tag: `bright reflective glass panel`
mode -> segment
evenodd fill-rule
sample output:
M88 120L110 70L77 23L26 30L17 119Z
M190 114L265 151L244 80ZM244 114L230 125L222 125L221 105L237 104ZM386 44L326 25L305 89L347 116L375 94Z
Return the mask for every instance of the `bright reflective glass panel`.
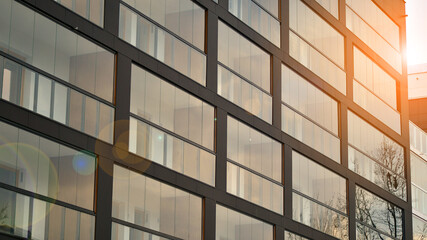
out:
M346 0L346 27L351 31L386 61L398 72L402 74L402 57L400 53L399 38L399 27L374 3L370 0Z
M162 233L182 239L202 239L202 199L199 197L148 177L141 174L119 166L114 164L113 183L113 202L112 217Z
M119 37L125 41L158 60L198 83L204 86L206 83L206 55L199 49L194 48L192 45L181 40L153 22L151 21L145 16L131 9L122 3L120 6ZM162 9L157 10L161 13L154 15L157 16L162 16ZM154 3L161 3L161 0L153 0ZM187 0L180 0L183 2L187 2ZM147 1L142 1L141 4L142 4Z
M292 31L289 31L289 52L290 56L307 68L317 75L340 92L345 95L346 93L346 74L344 70L336 65L316 49L299 36Z
M252 128L232 117L228 116L227 119L227 158L232 161L254 171L266 177L281 183L282 181L282 147L279 142Z
M269 93L271 89L270 79L271 61L271 56L259 47L231 28L221 21L218 21L218 61L228 68L248 81Z
M292 182L293 186L293 190L297 191L330 207L341 212L346 213L347 211L347 190L345 178L329 170L313 161L297 152L293 151L292 154L292 168L293 178Z
M27 196L8 190L0 188L0 192L1 220L0 232L25 238L38 239L78 239L87 240L94 239L95 225L95 217L85 213Z
M0 122L0 181L6 184L39 194L50 198L91 210L93 210L95 180L96 160L95 156L66 146L5 123Z
M272 96L254 85L248 82L231 71L219 64L218 65L218 94L237 105L241 107L245 110L267 122L271 124L272 122Z
M242 198L251 202L273 211L279 214L283 214L283 187L279 184L273 182L247 170L229 162L227 162L227 192Z
M46 77L25 67L20 64L0 56L0 87L2 87L1 98L73 128L80 131L109 143L113 143L113 132L114 108L100 101L86 95L68 86Z
M205 10L192 1L190 0L121 0L147 17L176 34L185 40L203 51L205 42Z
M109 102L113 102L115 67L115 58L114 54L94 43L80 36L66 28L39 14L15 1L9 0L0 1L0 8L5 22L0 29L0 35L9 37L4 37L0 38L0 49L6 53L15 57L61 79L103 99Z
M141 230L134 228L122 225L118 223L112 222L112 240L143 240L147 239L152 240L170 240L167 238L161 237L152 233L145 232Z
M213 186L215 182L215 155L212 153L156 128L143 121L130 117L129 151L144 158L160 164L173 170Z
M344 69L344 37L324 20L300 0L289 0L289 21L290 29L325 55L342 69Z
M317 2L331 14L337 19L339 18L339 7L338 0L316 0L316 2Z
M73 11L76 13L92 22L101 27L103 27L104 17L104 1L102 0L53 0Z
M273 240L273 225L264 222L246 215L222 206L217 204L216 207L216 240L256 240L260 239L267 240Z
M130 107L131 113L135 114L157 125L177 134L210 150L214 150L214 107L206 103L160 78L133 64L131 75L131 88Z
M262 5L262 3L266 3L271 2L271 8L277 12L278 6L278 1L276 0L236 0L229 0L229 12L231 13L242 21L260 34L278 47L280 47L280 23L277 18L277 17L267 11L262 7L258 5Z

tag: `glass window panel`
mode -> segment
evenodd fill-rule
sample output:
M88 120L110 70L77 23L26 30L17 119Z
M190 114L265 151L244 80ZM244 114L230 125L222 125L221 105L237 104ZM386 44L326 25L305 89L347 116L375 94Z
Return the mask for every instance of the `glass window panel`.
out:
M270 62L271 60L269 55L254 44L220 21L218 27L219 30L218 35L218 39L220 42L218 46L218 60L232 70L244 77L246 80L251 82L268 92L270 92Z
M78 92L74 90L70 90L69 110L69 126L70 126L76 129L81 130L83 129L82 125L83 117L83 108L82 110L83 102L83 98L84 96Z
M121 167L115 165L113 177L113 216L125 221L173 236L186 239L200 239L201 235L201 222L202 200L198 197L158 181ZM140 219L134 217L141 213L145 215ZM134 195L128 197L131 192L139 191ZM123 210L127 213L123 216ZM198 237L189 237L194 235Z
M62 27L57 27L56 37L55 60L55 75L63 80L70 82L74 82L75 72L76 69L72 63L77 53L77 36L70 31Z
M37 113L39 113L47 117L50 117L51 107L51 102L52 84L52 80L51 80L39 75L38 83L37 102Z
M114 85L115 55L97 46L96 49L96 62L95 77L96 75L95 82L95 88L93 92L96 95L110 102L114 102Z
M84 107L85 105L84 119L85 123L84 124L84 129L85 133L87 133L93 136L95 136L98 132L98 128L97 124L99 115L99 103L95 100L89 97L85 97L85 102Z
M230 209L217 204L216 207L216 240L223 239L227 240L236 239L242 240L245 239L251 239L251 235L254 236L263 236L263 239L273 239L273 226L253 218Z
M54 98L53 105L54 103L53 114L53 119L64 124L66 124L67 110L68 88L60 84L55 83L54 86Z
M10 46L9 53L18 58L28 63L32 63L33 49L34 25L34 21L35 15L33 11L22 5L16 2L12 2L11 14L10 37Z
M11 15L11 11L12 1L1 1L0 6L0 32L3 34L0 34L0 50L6 52L9 47L10 27Z
M211 162L215 160L215 155L197 147L178 138L163 132L141 121L131 118L130 127L129 151L170 168L174 170L211 185L215 182L208 176L214 176L215 168L215 164ZM208 173L201 176L200 172L203 166L203 172ZM200 161L207 161L201 165Z
M386 201L363 189L357 186L356 187L356 222L362 223L371 227L377 230L387 234L392 237L398 239L402 239L403 234L402 217L403 213L401 209Z
M150 18L155 18L156 23L147 20L145 16L140 16L124 5L121 5L120 10L119 37L159 60L202 85L205 85L206 78L205 73L206 57L204 53L196 50L193 46L186 43L180 40L158 26L156 24L164 25L166 9L165 0L159 2L155 1L151 1L151 13L147 15L145 10L138 9ZM180 12L179 19L192 20L187 24L180 22L180 26L185 26L191 28L193 25L193 14L192 12L193 4L188 12ZM192 44L192 34L185 34L190 38L185 40ZM177 34L179 35L184 34L184 28ZM182 0L179 2L190 2L187 0ZM184 17L184 15L192 16L190 18ZM204 64L200 69L200 63ZM155 15L151 15L155 13L162 13Z
M227 158L253 170L263 174L262 164L256 164L263 162L270 162L274 169L281 169L281 147L280 143L272 139L231 117L227 117L227 129L238 129L236 130L229 130L226 137L232 141L227 141L228 149L232 150L227 152ZM272 155L261 155L262 147L263 144L270 145L274 153L272 158L268 158ZM281 183L281 174L273 174L267 176Z
M54 72L55 45L56 35L55 37L56 29L56 24L44 17L38 14L35 14L34 38L33 53L33 59L32 64L37 67L44 70L49 73L53 74Z

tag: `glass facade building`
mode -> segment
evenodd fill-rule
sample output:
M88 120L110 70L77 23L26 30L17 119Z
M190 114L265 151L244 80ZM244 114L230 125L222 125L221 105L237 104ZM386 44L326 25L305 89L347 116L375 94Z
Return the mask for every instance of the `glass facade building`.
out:
M403 0L46 0L42 1L0 0L0 239L175 240L318 240L427 239L427 134L408 121L406 62L402 51L406 48L404 6Z

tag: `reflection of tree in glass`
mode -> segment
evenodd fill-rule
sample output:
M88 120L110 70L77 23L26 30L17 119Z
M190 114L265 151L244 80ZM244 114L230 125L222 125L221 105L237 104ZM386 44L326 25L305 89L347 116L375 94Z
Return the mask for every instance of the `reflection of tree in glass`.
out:
M348 220L347 216L341 214L313 201L294 193L293 201L297 201L298 207L294 207L293 212L294 210L293 216L297 218L296 220L313 228L320 231L333 236L340 239L348 239ZM325 203L326 205L334 208L334 209L345 213L347 208L346 201L346 197L340 194L336 194L332 199ZM318 195L315 199L319 199Z
M395 143L388 139L384 138L381 145L371 154L379 161L388 168L387 169L379 165L375 165L375 178L374 182L378 185L383 187L386 190L396 195L406 199L406 180L399 176L404 176L404 169L403 152L401 148ZM392 172L388 170L388 169L392 170Z
M369 240L373 239L384 240L389 239L388 237L366 226L367 225L372 227L397 239L402 239L402 210L361 188L357 186L356 191L356 219L360 222L366 225L357 224L357 233L358 239L365 239Z
M6 223L6 221L8 218L7 210L8 208L7 204L1 208L0 211L0 226L5 225Z
M413 219L413 239L416 240L426 240L427 238L427 222L422 220L417 217L414 216Z

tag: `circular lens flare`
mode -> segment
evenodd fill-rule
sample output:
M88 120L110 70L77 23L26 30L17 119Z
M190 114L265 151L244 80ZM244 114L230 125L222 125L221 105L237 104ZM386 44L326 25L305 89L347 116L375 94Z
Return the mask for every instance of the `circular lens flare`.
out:
M82 153L77 153L73 158L72 162L74 170L78 173L82 175L90 175L94 173L95 169L95 158L92 156Z

